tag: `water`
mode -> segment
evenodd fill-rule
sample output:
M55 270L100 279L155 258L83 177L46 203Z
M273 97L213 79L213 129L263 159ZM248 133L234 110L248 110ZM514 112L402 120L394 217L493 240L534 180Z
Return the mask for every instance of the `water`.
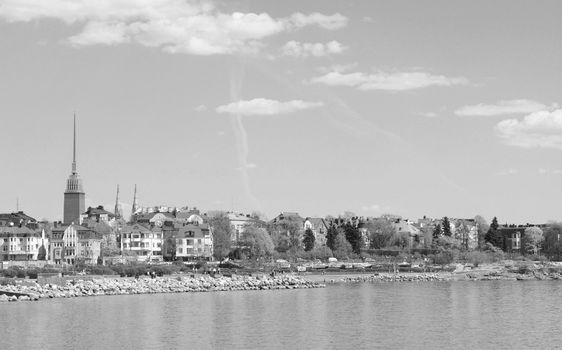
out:
M562 337L560 333L562 281L501 281L459 282L363 284L338 284L319 289L115 296L46 300L36 302L0 303L0 349L249 349L489 349L562 348Z

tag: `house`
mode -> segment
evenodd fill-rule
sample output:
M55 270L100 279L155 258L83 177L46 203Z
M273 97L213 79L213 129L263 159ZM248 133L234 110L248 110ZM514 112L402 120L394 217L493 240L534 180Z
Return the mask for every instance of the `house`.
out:
M405 219L397 219L391 224L395 229L397 233L404 233L408 234L409 240L409 246L412 247L415 245L424 245L424 236L422 232L412 221Z
M256 220L248 215L245 215L240 213L228 212L227 216L230 223L231 231L231 242L238 242L241 238L244 231L247 226L255 222Z
M175 259L184 260L212 260L214 251L213 248L213 236L212 229L209 224L166 222L162 228L163 238L163 257L167 260Z
M17 212L9 213L0 213L0 226L26 226L32 229L37 229L38 225L37 221L32 217L26 214L22 210Z
M120 247L122 255L136 255L138 260L144 261L146 260L150 260L154 257L162 257L162 230L157 227L151 230L144 226L139 224L134 224L130 225L126 225L120 229L121 245Z
M101 237L94 230L75 224L58 226L52 229L50 246L49 251L50 260L55 264L75 264L82 261L86 264L96 264L101 254Z
M305 231L309 229L313 232L315 239L315 247L326 246L326 237L328 229L328 224L325 219L321 218L317 218L307 217L303 223L303 230Z

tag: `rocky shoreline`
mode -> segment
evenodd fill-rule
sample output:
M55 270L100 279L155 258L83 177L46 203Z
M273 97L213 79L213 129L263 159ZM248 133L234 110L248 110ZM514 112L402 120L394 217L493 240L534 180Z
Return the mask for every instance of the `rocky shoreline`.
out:
M2 286L0 290L0 301L23 301L53 298L65 298L89 296L145 294L162 293L177 293L225 291L260 290L299 289L306 288L317 288L326 287L322 283L310 281L298 276L282 275L273 277L267 276L253 276L213 277L205 275L193 277L185 277L181 276L175 277L141 278L137 279L129 278L105 278L86 281L78 279L69 281L64 285L47 284L43 286L37 284L29 286L20 286L14 285ZM25 295L6 295L1 292L5 292Z

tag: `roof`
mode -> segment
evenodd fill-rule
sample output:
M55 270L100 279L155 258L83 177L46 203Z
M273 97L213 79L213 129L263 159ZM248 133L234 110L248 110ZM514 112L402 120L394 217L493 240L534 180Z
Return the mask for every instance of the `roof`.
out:
M151 233L152 231L142 225L138 224L134 224L132 225L128 225L124 226L121 230L121 233Z
M36 222L36 219L33 218L26 214L22 211L17 211L19 212L5 213L0 213L0 222L7 222L5 223L14 222L12 223L17 224L21 223L26 224L30 222Z
M90 217L93 216L107 215L110 217L115 217L114 213L112 213L104 209L103 206L99 206L95 208L89 207L87 211L82 214L87 215Z
M328 227L326 220L322 218L314 218L308 217L310 218L306 218L306 220L310 221L315 228L317 228L323 226Z
M39 234L42 232L40 231L32 230L25 226L20 227L18 226L4 226L0 227L0 234L17 235L28 235Z

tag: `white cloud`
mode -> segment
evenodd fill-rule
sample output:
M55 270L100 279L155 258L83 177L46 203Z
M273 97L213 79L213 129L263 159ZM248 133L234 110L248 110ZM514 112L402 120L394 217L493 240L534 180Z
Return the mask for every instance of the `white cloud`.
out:
M200 105L196 107L193 109L197 112L203 112L207 110L208 109L207 106L203 105Z
M521 120L517 119L509 119L499 122L496 126L496 133L502 140L507 145L525 148L547 148L562 149L562 109L551 111L540 111L529 114Z
M273 115L290 113L307 109L320 107L324 104L321 102L308 102L300 100L293 100L285 102L261 98L258 98L250 100L242 100L217 107L216 110L219 113L224 113L246 115Z
M346 49L343 45L336 41L331 41L325 44L321 43L302 43L293 40L286 43L281 49L283 55L297 57L305 57L312 56L319 57L342 53Z
M318 13L313 13L309 15L305 15L301 13L296 13L291 15L289 21L295 27L299 28L311 25L316 25L324 29L331 30L335 30L340 29L346 26L348 21L347 17L344 16L338 13L331 15L325 15Z
M540 102L524 99L516 99L514 100L502 100L495 104L485 104L469 105L458 108L454 113L458 116L495 116L511 114L526 114L548 109L548 107ZM557 108L556 103L552 107Z
M361 90L377 90L402 91L428 87L433 86L441 86L464 85L468 84L468 79L461 77L448 77L441 75L435 75L425 72L391 72L391 73L379 71L369 74L360 72L348 73L344 73L336 71L332 71L322 76L313 78L310 82L324 84L330 86L344 86L355 87Z
M316 69L319 73L326 74L330 72L336 72L343 73L351 70L358 66L356 62L355 63L345 64L335 64L327 67L325 66L321 66L316 68Z
M347 18L340 14L326 15L315 13L308 15L298 13L282 18L273 18L267 13L244 13L240 12L224 13L220 11L208 1L162 0L53 0L46 1L33 0L3 0L0 9L0 17L10 22L26 22L44 19L56 19L81 30L67 40L72 46L103 45L115 45L125 43L135 43L149 47L157 47L169 53L184 53L202 55L255 52L263 46L263 39L282 32L290 32L308 26L315 26L329 30L339 29L347 25Z
M538 172L540 175L544 175L548 173L548 170L543 168L538 168Z

